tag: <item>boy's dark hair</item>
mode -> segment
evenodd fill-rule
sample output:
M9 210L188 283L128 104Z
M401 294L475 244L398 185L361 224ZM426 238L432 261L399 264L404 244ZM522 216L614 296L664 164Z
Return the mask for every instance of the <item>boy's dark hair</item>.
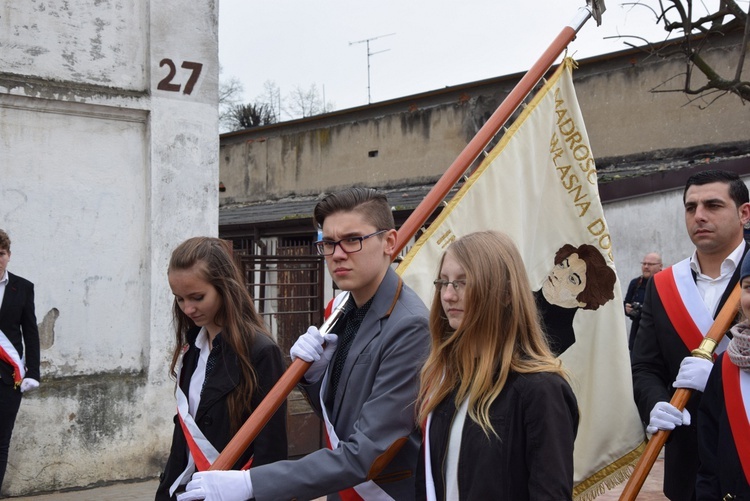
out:
M8 235L4 230L0 229L0 249L4 249L5 250L10 251L11 241Z
M384 230L395 229L395 224L392 212L386 196L374 189L357 187L329 194L316 205L313 212L314 223L317 229L322 228L324 221L329 215L339 212L358 212L370 224L378 230Z
M719 170L707 170L694 174L688 178L683 195L683 203L685 202L687 190L692 186L697 186L719 182L724 183L729 185L729 195L736 205L738 207L750 201L748 189L737 173Z

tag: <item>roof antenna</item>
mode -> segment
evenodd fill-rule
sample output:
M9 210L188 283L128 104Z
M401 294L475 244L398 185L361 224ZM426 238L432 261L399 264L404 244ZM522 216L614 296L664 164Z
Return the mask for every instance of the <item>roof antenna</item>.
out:
M358 41L353 42L349 42L350 47L352 44L366 43L367 53L367 78L368 86L367 84L368 94L368 104L371 104L370 81L370 56L390 50L391 49L387 49L375 52L370 52L370 41L389 36L396 34L391 32L390 34L382 35Z

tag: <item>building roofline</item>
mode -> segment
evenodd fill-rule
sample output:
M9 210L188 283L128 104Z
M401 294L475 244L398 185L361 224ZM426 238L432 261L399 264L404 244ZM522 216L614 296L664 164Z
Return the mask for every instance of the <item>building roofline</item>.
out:
M419 102L446 102L440 97L451 94L474 93L485 87L504 87L512 85L526 75L526 70L515 73L459 84L373 103L302 118L220 134L220 141L232 142L243 139L248 136L252 137L272 135L278 130L302 127L306 128L313 124L329 122L338 124L342 117L365 113L376 117L381 109L385 115L387 109L409 107ZM635 56L646 58L656 50L679 45L685 40L681 37L645 45L576 60L579 74L582 78L585 68L601 66L603 62L611 62L623 59L630 60ZM719 38L718 34L713 39L726 40L726 44L734 44L733 38L741 39L741 30L737 35L732 34ZM545 77L557 68L556 63L546 72ZM709 35L692 36L693 39L701 38Z

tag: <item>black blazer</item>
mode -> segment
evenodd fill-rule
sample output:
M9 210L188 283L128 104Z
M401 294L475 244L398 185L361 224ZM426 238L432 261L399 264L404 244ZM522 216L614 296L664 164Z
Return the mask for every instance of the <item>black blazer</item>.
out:
M467 414L463 428L458 463L459 500L495 500L506 501L541 500L572 500L574 472L573 467L573 453L579 418L576 398L569 384L560 376L548 373L519 374L511 371L503 389L490 406L490 420L498 436L485 434L479 425ZM453 392L433 410L430 431L430 462L434 478L437 499L446 499L445 486L445 462L451 428L456 411ZM419 456L416 483L416 500L426 500L425 450L423 446Z
M642 309L642 314L631 357L635 401L642 421L646 426L650 420L650 412L658 401L670 401L675 390L672 385L678 373L680 364L684 358L691 354L670 322L656 288L654 280L649 280ZM671 433L665 447L664 478L664 494L671 500L691 499L699 464L696 425L701 395L700 391L693 393L686 407L691 415L691 425L678 427ZM720 300L717 312L721 310L729 295L738 281L741 267L738 266ZM747 251L747 244L743 256Z
M34 287L31 282L12 273L8 273L9 280L6 286L2 304L0 308L0 329L14 346L21 357L26 356L25 364L27 369L26 377L40 381L40 347L39 336L35 313L34 298ZM0 361L0 378L4 384L13 385L13 369L10 364Z
M220 453L231 439L229 415L227 405L227 396L238 384L241 373L236 354L224 343L220 361L216 366L204 389L195 418L197 426ZM244 466L254 453L252 467L287 459L286 414L286 404L283 404L272 417L246 452L242 455L232 469L238 469ZM257 407L285 370L285 364L279 347L264 334L256 333L250 356L257 379L257 385L251 403L253 410ZM175 425L170 453L156 493L156 501L169 500L169 489L187 465L188 447L176 414L174 418ZM189 350L184 354L180 385L185 394L189 394L190 379L196 367L200 351L194 344L200 329L196 328L188 332ZM244 419L250 416L249 408Z

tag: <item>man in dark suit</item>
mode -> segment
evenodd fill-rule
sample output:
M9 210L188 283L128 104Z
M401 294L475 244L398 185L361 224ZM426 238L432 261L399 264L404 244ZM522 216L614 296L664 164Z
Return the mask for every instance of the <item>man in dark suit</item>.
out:
M35 313L33 284L21 277L9 273L6 268L11 256L9 237L6 232L0 229L0 487L3 480L7 464L10 441L17 413L19 409L23 392L35 389L39 386L40 345Z
M750 207L747 187L737 174L723 171L705 171L689 177L683 196L686 228L696 250L692 256L656 274L648 283L639 326L632 353L634 397L647 432L654 433L658 430L673 430L665 448L664 494L672 501L695 499L694 490L698 466L697 428L693 420L712 365L710 361L690 356L690 352L698 347L739 279L740 265L748 247L743 238L743 227L750 219ZM696 389L683 412L668 403L676 387ZM716 350L721 353L727 344L726 339Z

